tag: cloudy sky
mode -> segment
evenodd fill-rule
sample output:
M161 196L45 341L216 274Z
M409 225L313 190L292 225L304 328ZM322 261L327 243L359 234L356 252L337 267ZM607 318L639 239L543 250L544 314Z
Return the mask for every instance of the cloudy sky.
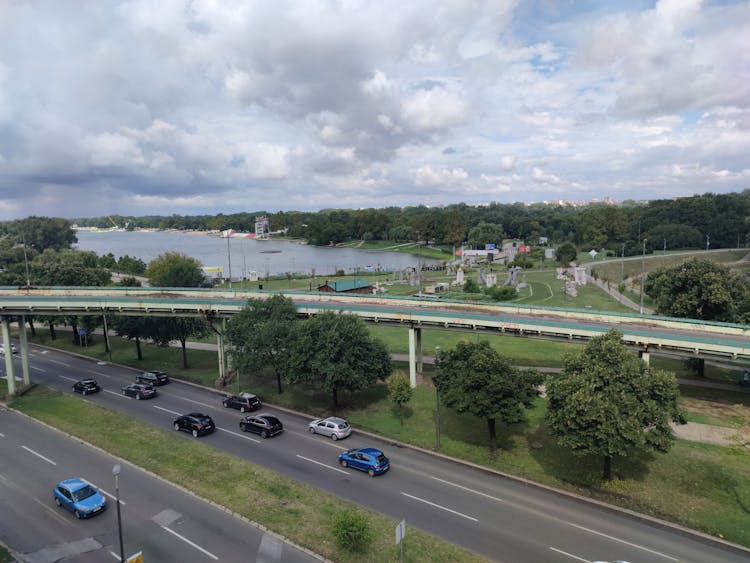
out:
M44 1L0 0L0 220L36 215L82 217L112 214L182 214L399 205L571 200L611 197L621 200L732 192L750 188L750 2L683 0L605 2L598 0L412 0L264 1L237 0Z

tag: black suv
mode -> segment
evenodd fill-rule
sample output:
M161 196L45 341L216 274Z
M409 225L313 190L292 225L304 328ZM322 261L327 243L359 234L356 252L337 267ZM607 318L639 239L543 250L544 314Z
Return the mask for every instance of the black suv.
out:
M239 424L241 431L250 432L258 434L264 439L271 436L281 433L283 430L283 426L281 422L277 417L270 415L263 414L261 415L253 415L244 417Z
M257 396L250 393L240 393L239 395L225 396L222 401L225 408L233 408L238 409L243 413L247 411L254 411L260 409L262 405Z
M101 389L97 381L89 378L78 381L73 385L74 392L80 393L84 396L91 393L99 392Z
M143 372L136 376L136 382L141 383L148 384L156 386L167 384L170 382L169 376L165 372L153 370L147 372Z
M174 429L190 432L195 437L214 432L215 426L211 417L202 413L193 412L193 413L186 414L174 419L173 424Z

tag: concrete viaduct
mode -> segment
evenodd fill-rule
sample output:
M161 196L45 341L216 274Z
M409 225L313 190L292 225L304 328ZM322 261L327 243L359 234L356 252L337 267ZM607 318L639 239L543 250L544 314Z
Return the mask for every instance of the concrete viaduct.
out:
M300 316L307 317L323 311L337 311L356 315L368 322L406 326L409 330L409 367L411 384L416 385L416 374L422 370L422 329L483 331L489 338L493 333L570 341L585 341L614 327L623 333L625 342L648 363L650 351L662 351L693 358L750 361L750 326L734 324L576 309L550 308L477 302L472 303L425 298L350 295L310 292L280 292L293 299ZM19 320L19 339L24 383L29 384L28 349L25 322L25 316L116 315L192 316L204 318L215 327L241 310L249 299L267 298L277 292L252 290L226 290L181 288L97 287L0 287L0 315L2 319L2 342L5 350L10 350L10 320L15 317ZM15 385L11 354L5 353L5 361L9 392L14 393ZM224 374L225 364L223 330L217 330L220 375Z

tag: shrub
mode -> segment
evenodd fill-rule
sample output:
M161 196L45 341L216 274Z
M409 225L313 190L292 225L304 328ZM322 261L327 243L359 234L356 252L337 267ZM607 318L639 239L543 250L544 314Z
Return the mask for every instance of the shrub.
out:
M339 548L352 552L365 553L373 539L373 532L366 516L357 512L351 511L343 511L338 513L334 519L333 526L333 530L336 541Z

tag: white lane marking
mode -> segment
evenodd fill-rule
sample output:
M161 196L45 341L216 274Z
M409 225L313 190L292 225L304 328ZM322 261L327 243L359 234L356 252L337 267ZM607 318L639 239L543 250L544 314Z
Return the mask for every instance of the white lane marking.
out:
M131 397L128 397L122 394L123 393L118 393L110 390L104 389L105 392L115 395L122 398L127 398L129 399Z
M121 561L121 559L119 555L111 551L108 552L118 561Z
M58 376L69 381L76 382L77 380L73 378L67 376L61 375Z
M238 437L241 438L257 443L261 443L261 441L250 437L249 436L245 436L239 433L222 428L217 428L217 430L223 431Z
M673 561L678 561L678 559L676 558L659 552L631 542L602 533L576 524L570 523L571 526L596 535L633 547Z
M350 473L335 467L330 466L321 462L296 454L296 457L316 464L328 469L333 470L350 476Z
M177 412L158 406L154 405L154 408L160 410L173 414L177 416L181 416L181 413Z
M33 369L37 371L44 372L46 372L46 370L42 368L34 366L29 366Z
M402 491L401 490L401 494L405 496L432 506L476 522L478 522L478 519L448 508L431 502L426 500L409 494Z
M115 496L98 486L83 478L81 478L82 481L99 490L100 492L109 497L116 502L117 500ZM127 503L125 501L120 500L120 504L124 507Z
M53 363L54 363L68 367L72 367L71 364L52 359L48 360Z
M22 448L36 456L51 464L56 467L57 463L39 453L24 445L22 445Z
M105 377L110 378L111 376L107 374L92 370L86 370L90 373L101 376Z
M549 549L556 552L585 563L591 563L589 560L579 557L561 550L550 546Z
M5 434L1 433L0 434L0 438L4 438L5 436Z
M492 496L458 484L454 483L432 476L431 478L445 484L482 496L498 502L505 502L504 500L497 497Z
M218 407L201 402L186 398L182 397L176 397L182 400L197 404L208 408L218 409Z
M218 557L213 554L195 543L176 532L165 526L160 526L161 528L177 537L196 549L200 551L214 560L218 560Z

